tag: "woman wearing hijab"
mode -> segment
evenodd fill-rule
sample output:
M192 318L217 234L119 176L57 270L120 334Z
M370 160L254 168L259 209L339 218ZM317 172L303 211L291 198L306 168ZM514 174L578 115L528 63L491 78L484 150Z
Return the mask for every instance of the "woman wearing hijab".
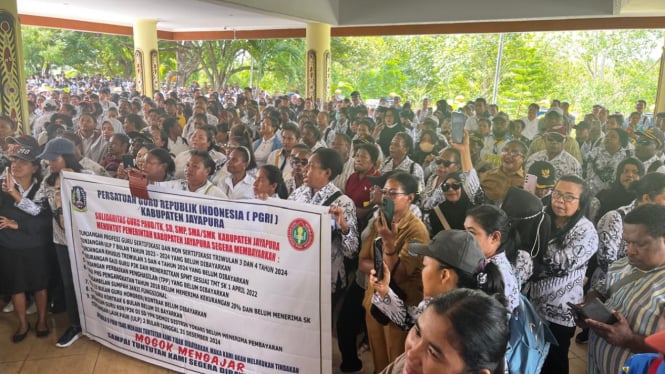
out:
M609 189L602 190L596 196L600 203L600 206L597 217L602 217L608 212L631 203L636 197L629 187L634 182L640 179L644 176L645 170L641 161L633 157L628 157L618 164L614 177L614 181Z
M447 175L440 187L442 189L445 200L429 212L429 220L431 227L431 237L435 236L439 231L444 230L457 229L464 230L464 223L468 210L474 206L473 202L469 198L464 190L462 174L458 171Z

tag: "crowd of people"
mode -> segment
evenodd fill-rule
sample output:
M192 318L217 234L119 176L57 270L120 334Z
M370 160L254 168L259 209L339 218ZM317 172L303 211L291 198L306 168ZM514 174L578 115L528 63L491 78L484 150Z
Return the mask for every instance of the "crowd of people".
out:
M545 111L532 103L525 118L509 114L480 97L454 112L445 100L402 103L400 98L374 108L365 107L359 91L323 104L294 94L272 96L249 89L230 88L225 92L157 92L151 97L111 90L109 82L91 87L28 93L31 133L20 135L10 117L0 116L0 145L5 168L0 199L0 291L12 300L5 310L15 310L19 323L13 342L21 342L31 329L26 315L32 301L38 312L36 335L49 335L46 317L49 307L67 311L71 326L57 344L69 347L81 334L62 219L60 172L64 170L125 179L132 173L143 173L150 184L230 199L283 199L328 207L333 219L331 241L331 287L338 345L342 358L339 372L362 372L358 340L369 345L375 373L532 372L567 374L568 351L577 326L585 328L574 340L589 344L589 373L618 373L631 354L652 351L643 339L659 330L663 317L665 270L665 113L646 115L646 102L639 100L628 117L596 104L580 122L568 111L569 104L555 99ZM554 338L534 368L516 370L506 350L527 303ZM616 322L595 320L574 312L598 298L616 316ZM455 117L463 116L463 131L452 124Z

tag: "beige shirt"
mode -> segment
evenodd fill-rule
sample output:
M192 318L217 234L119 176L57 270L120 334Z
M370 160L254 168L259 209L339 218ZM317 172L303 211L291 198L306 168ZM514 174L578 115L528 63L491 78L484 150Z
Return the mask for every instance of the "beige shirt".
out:
M429 234L425 225L413 213L409 212L400 222L397 229L397 236L395 246L399 251L399 266L406 267L407 278L396 285L404 292L406 296L404 300L405 304L411 306L417 305L423 298L423 289L421 275L423 265L422 260L422 256L414 256L409 253L408 248L408 244L415 242L424 243L429 242ZM369 258L374 259L374 241L376 234L373 225L368 236L363 242L359 256L362 260ZM370 310L372 297L374 293L373 285L368 280L363 303L366 311Z

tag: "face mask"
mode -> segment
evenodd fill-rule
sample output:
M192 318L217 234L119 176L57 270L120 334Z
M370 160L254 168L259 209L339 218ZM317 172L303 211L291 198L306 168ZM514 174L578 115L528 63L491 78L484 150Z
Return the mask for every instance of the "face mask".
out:
M339 121L341 119L341 115L340 113L336 113L335 116L336 121Z
M434 144L427 142L421 142L419 145L420 150L425 153L431 153L434 147Z

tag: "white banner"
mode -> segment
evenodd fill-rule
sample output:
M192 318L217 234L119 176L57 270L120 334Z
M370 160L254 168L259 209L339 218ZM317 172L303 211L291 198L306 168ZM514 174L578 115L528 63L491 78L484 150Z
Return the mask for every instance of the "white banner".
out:
M330 299L330 218L326 208L287 202L275 200L234 202L206 196L157 188L150 189L150 201L131 196L126 181L65 172L62 184L63 210L83 333L107 347L175 371L201 373L330 373L332 365Z

